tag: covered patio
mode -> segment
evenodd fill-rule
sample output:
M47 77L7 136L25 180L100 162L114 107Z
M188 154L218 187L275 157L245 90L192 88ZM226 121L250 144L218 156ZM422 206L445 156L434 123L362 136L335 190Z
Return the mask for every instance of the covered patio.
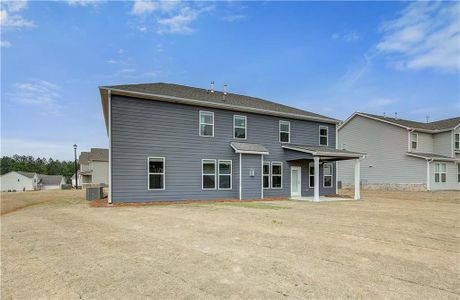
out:
M344 160L355 160L354 169L354 200L360 200L360 160L365 157L364 153L353 152L345 150L341 150L333 148L312 146L295 144L287 144L282 146L282 148L293 151L297 154L292 155L291 161L302 159L306 159L313 160L314 164L314 192L313 197L299 197L298 200L308 200L316 202L329 201L350 200L348 199L337 199L326 197L320 197L320 176L319 171L321 162L334 162Z

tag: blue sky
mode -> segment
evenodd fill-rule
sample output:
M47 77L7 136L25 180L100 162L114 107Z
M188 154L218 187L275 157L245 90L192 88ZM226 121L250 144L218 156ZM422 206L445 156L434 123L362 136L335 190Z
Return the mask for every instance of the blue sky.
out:
M231 92L260 97L344 120L355 111L393 115L396 111L400 117L424 121L427 115L433 120L460 115L460 73L459 3L377 2L162 2L138 1L134 2L86 1L38 1L1 2L1 113L2 155L22 154L69 159L73 158L72 144L77 143L80 150L108 146L97 86L128 83L169 82L208 88L211 80L215 80L217 89L228 83Z

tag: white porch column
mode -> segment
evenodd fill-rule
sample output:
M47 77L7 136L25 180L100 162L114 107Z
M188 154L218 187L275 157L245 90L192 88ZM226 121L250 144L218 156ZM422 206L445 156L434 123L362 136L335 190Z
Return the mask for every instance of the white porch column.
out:
M240 153L239 158L239 200L242 200L242 153Z
M319 188L320 181L319 178L319 157L314 157L314 201L320 201Z
M427 178L426 185L427 191L430 191L431 190L431 186L430 169L430 160L425 161L427 162L427 168L426 166L427 172Z
M355 161L355 165L354 176L355 174L354 180L355 178L354 185L355 190L354 194L354 198L355 200L359 200L360 198L360 159L356 159Z

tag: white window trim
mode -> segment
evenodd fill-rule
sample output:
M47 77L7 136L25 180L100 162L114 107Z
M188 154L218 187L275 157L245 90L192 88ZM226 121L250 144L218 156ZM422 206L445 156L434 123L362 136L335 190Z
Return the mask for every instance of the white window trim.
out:
M283 163L278 161L272 161L270 165L270 188L278 190L279 189L283 189ZM280 176L281 178L281 187L273 187L273 176ZM280 165L281 167L281 174L279 175L277 174L273 175L272 169L273 165Z
M457 164L457 182L459 182L460 184L460 164Z
M334 187L333 180L333 175L334 173L333 168L333 164L331 163L323 163L323 188L332 188ZM324 168L326 165L330 165L331 169L331 175L325 175ZM325 178L327 177L331 177L331 184L330 186L326 186L325 183Z
M454 136L454 149L456 150L460 150L460 135L459 133L455 133ZM458 143L459 147L456 147L456 137L458 137L459 141L458 139Z
M419 142L418 144L419 138L417 137L419 137L418 133L412 132L411 131L410 138L410 145L411 149L410 147L411 151L413 149L417 150L418 148L418 146ZM416 137L416 141L415 139L416 146L414 149L413 144L414 140L413 142L412 137L414 134Z
M148 179L147 186L149 191L164 191L166 188L165 182L166 174L166 161L165 157L148 157L147 163ZM151 174L158 175L163 175L163 188L159 189L154 189L150 188L150 176ZM163 172L161 173L151 173L150 171L150 167L149 162L150 164L150 159L162 159L163 163Z
M215 119L214 112L209 111L205 111L201 110L199 112L199 136L206 137L214 137L215 123ZM212 135L210 136L206 135L202 135L201 132L201 125L212 125ZM212 123L202 123L201 120L201 115L202 113L209 114L213 115L212 116Z
M319 139L318 143L319 141L319 146L328 146L329 136L329 127L325 126L319 126ZM321 144L321 137L326 137L326 144ZM326 129L326 135L321 135L321 129Z
M268 165L269 172L268 175L263 173L263 167L262 170L262 174L263 178L268 176L268 187L263 187L263 189L270 189L271 187L271 163L268 161L264 161L262 167L265 165ZM262 183L263 185L263 180Z
M247 121L247 117L242 115L234 115L233 118L233 138L235 139L242 140L246 140L247 138L247 128L248 126ZM243 128L243 127L235 125L235 119L237 118L244 118L245 122L245 128L244 126L245 133L245 137L243 138L239 138L235 136L235 129L238 128Z
M447 164L445 163L435 163L434 172L434 181L435 183L447 183ZM442 181L442 174L445 174L446 180L445 182ZM437 182L436 181L436 174L439 174L439 181ZM445 166L445 170L443 173L441 166L443 165ZM436 172L436 166L440 166L438 168L439 172Z
M279 120L279 142L282 143L290 143L290 133L291 125L290 121L287 121ZM281 141L281 134L282 132L286 133L287 132L288 134L288 141L286 142ZM281 124L287 124L289 126L289 130L288 131L282 131L281 128Z
M312 187L312 185L310 185L311 180L310 182L310 177L313 177L313 181L314 179L314 173L312 176L310 173L310 169L312 166L314 170L314 162L310 162L308 166L308 184L309 188L314 188L314 184ZM312 182L314 183L314 181Z
M201 162L202 168L201 180L202 182L202 190L216 190L217 188L218 183L217 180L217 174L218 172L216 163L217 163L216 159L202 159L202 164ZM213 188L204 188L203 176L206 175L213 175L211 174L204 174L204 166L203 168L204 161L213 161L214 163L215 168L213 169L215 170L214 173L215 181L214 179L215 185L215 187Z
M217 181L218 186L217 186L219 190L232 190L233 186L232 184L233 180L232 181L233 173L233 169L232 160L218 160L217 168L218 178L218 183ZM224 176L230 176L230 188L220 188L220 177L221 175ZM222 162L230 162L230 174L224 174L220 174L220 163Z

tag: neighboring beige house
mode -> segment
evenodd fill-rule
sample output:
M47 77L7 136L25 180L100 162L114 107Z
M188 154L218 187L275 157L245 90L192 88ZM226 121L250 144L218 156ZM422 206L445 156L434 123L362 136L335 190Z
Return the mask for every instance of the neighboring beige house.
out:
M460 117L425 123L389 117L357 112L344 121L338 128L338 148L366 153L366 157L361 161L361 185L368 188L382 188L420 190L460 190ZM343 186L349 186L353 184L353 175L348 161L338 162L338 181L342 182Z
M65 180L64 176L60 175L47 175L30 172L12 171L1 176L0 181L1 191L28 191L39 190L60 189L63 184L65 184Z
M79 155L80 170L78 173L78 185L84 187L95 184L108 185L108 149L95 148L91 148L90 152L81 152L80 157ZM75 174L72 178L72 185L75 186Z

